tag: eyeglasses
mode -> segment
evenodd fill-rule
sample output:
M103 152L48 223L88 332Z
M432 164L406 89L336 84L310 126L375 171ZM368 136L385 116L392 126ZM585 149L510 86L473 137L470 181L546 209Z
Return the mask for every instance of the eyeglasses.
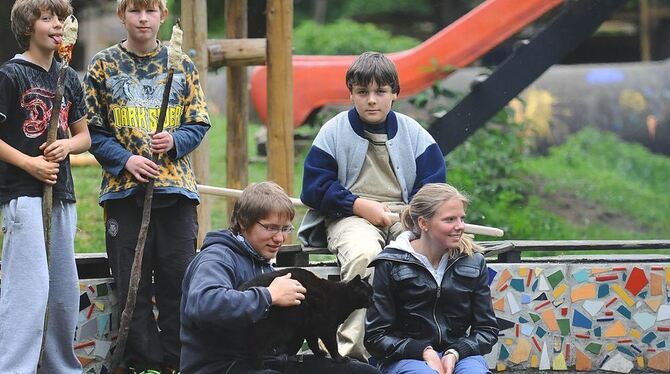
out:
M288 234L292 233L295 229L292 225L287 226L267 225L263 223L259 222L257 222L260 226L264 228L266 231L275 235L280 232L283 234Z

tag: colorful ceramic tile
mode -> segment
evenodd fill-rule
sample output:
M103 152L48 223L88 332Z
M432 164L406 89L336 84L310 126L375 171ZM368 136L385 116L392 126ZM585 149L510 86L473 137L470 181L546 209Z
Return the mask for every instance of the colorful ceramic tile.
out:
M541 301L548 300L548 299L545 292L541 292L535 299L532 300L537 301Z
M656 345L657 348L661 349L666 347L666 343L665 340L660 340L662 341L659 341Z
M626 336L626 328L624 324L620 321L616 321L606 328L603 334L604 337L608 338L615 337L619 337Z
M538 326L536 330L536 334L539 338L543 338L545 336L546 332L546 330L540 326Z
M602 335L602 328L603 327L599 326L595 328L594 329L594 335L597 337L601 337Z
M589 278L590 273L589 269L585 268L583 268L572 274L573 278L578 282L576 283L582 283L588 280Z
M639 325L642 330L647 330L653 327L656 321L656 316L653 314L645 312L640 312L642 313L636 313L633 317L632 319Z
M493 302L493 309L501 312L505 312L505 299L506 298L502 297L501 298Z
M558 332L559 330L555 315L553 310L549 309L542 313L542 318L545 324L550 331Z
M656 339L657 335L653 332L648 332L641 340L642 342L649 345Z
M658 310L657 317L658 322L659 321L663 321L669 319L670 319L670 305L664 304L663 306L662 304Z
M515 364L519 364L528 360L531 350L531 346L530 342L526 339L522 338L518 338L517 343L510 357L509 361Z
M639 330L635 329L631 329L629 332L631 336L632 337L638 340L642 339L641 338L641 332Z
M629 307L634 305L634 301L628 294L626 290L622 288L619 284L612 284L612 289L626 305L630 306Z
M608 296L610 291L609 286L608 284L602 284L598 286L598 298L603 298Z
M664 372L670 372L670 352L666 351L662 351L657 353L649 358L648 364L648 368L658 370Z
M638 267L634 267L630 273L630 275L627 280L625 287L634 297L648 284L648 280L644 270Z
M564 356L562 352L560 352L554 357L552 365L552 370L567 370L567 364L566 364Z
M530 362L530 367L533 368L538 368L539 364L539 359L537 355L533 354L531 357Z
M626 373L630 372L633 368L633 362L629 360L619 353L617 353L603 364L601 368L602 370L611 371L622 373Z
M501 345L499 357L499 361L505 361L509 356L510 355L508 349L503 345Z
M517 291L519 292L523 292L525 291L524 280L520 278L515 278L510 281L510 287L511 287Z
M540 319L540 316L537 314L533 313L529 313L529 315L533 322L537 323Z
M573 326L587 329L591 329L592 325L592 321L586 316L578 311L579 310L574 309L573 311L572 324Z
M561 319L557 319L557 323L559 327L562 336L568 336L570 333L570 319L562 318Z
M487 267L488 273L488 284L489 288L494 279L497 274L497 272L493 269L491 267Z
M631 350L626 347L619 345L616 349L620 352L625 354L633 358L635 357L635 355Z
M645 361L643 356L637 356L636 359L637 364L638 368L644 369L645 367Z
M621 305L616 308L616 309L621 315L628 319L631 319L631 312L629 309L622 305Z
M543 273L544 269L543 267L536 267L535 269L534 267L534 272L536 276L538 276Z
M547 348L546 342L543 342L542 349L541 357L540 359L539 370L550 370L551 366L548 349Z
M515 325L515 323L511 321L501 318L498 317L497 319L499 331L503 331L514 327Z
M650 298L645 300L645 302L649 307L652 311L657 312L660 306L663 302L663 297L658 297L654 298Z
M593 317L597 315L604 305L604 302L595 300L586 300L582 305L585 310Z
M521 304L529 304L531 301L531 296L528 294L522 294L521 297Z
M547 279L549 282L552 288L556 288L556 287L559 283L563 281L564 277L563 271L562 270L558 270L552 274L547 277Z
M549 284L549 283L544 275L539 277L539 283L537 289L538 291L542 291L544 292L552 290Z
M508 269L506 267L501 274L496 286L496 289L500 290L505 283L510 279L511 279L512 275Z
M504 363L500 362L498 362L496 366L496 370L499 372L506 371L506 365Z
M536 278L534 282L533 283L531 288L532 292L535 292L537 289L539 281L540 280Z
M585 353L578 349L576 349L576 352L575 367L577 371L590 371L592 368L592 364L591 360Z
M571 299L573 303L578 301L594 299L596 296L596 284L585 284L585 285L573 288L571 294Z
M510 314L514 315L514 314L518 313L521 309L521 307L517 301L513 293L507 291L506 295L506 299L508 306L510 310Z
M560 297L567 289L568 287L565 283L561 283L559 286L554 289L553 294L554 299L556 299Z
M610 271L612 269L606 268L591 268L591 273L594 275Z
M527 275L528 269L526 267L522 266L521 265L518 269L518 272L519 276L524 277L528 276Z
M667 268L666 266L665 273L665 279L666 283L670 283L670 266L668 266Z
M595 355L599 355L602 348L602 343L592 342L588 344L585 349Z
M532 336L534 328L534 326L530 324L526 323L526 324L521 325L521 333L526 336Z

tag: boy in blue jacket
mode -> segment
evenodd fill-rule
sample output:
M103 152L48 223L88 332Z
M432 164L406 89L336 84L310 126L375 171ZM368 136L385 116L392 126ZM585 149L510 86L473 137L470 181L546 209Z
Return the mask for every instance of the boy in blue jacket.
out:
M336 255L341 267L341 279L348 282L357 275L366 276L372 271L366 267L383 248L403 230L389 213L399 213L424 184L446 181L446 170L443 155L432 137L412 118L390 110L400 90L397 71L392 61L380 53L366 51L354 61L346 73L346 82L354 108L340 113L327 122L318 133L305 160L301 199L309 208L299 229L299 239L306 246L327 246ZM351 314L338 331L339 350L344 355L364 361L370 358L363 345L365 310L358 310Z

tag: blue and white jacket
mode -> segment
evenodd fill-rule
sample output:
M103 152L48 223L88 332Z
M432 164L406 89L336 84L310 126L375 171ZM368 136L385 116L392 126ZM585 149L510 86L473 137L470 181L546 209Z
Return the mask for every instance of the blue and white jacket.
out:
M327 246L324 221L325 217L339 218L353 215L353 203L358 197L349 190L357 180L362 168L370 142L364 137L364 124L353 107L351 110L340 113L325 123L317 135L304 162L304 169L301 199L309 208L299 228L298 236L303 245L323 247ZM414 120L408 116L391 111L387 117L387 138L386 145L393 169L402 191L402 199L406 204L422 186L428 183L444 183L446 179L446 171L444 157L439 147L429 133Z

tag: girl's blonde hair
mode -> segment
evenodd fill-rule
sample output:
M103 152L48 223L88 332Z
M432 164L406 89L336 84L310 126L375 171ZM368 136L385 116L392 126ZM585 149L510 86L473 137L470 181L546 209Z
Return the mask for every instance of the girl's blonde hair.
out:
M444 202L453 199L457 199L461 201L466 209L469 202L468 198L454 187L445 183L432 183L424 185L415 195L410 203L403 211L401 215L401 222L406 230L412 231L417 237L421 237L422 232L418 222L420 216L426 220L430 220ZM457 248L449 248L448 253L449 257L455 257L461 254L465 254L469 256L480 249L468 235L462 235L459 244Z
M232 211L230 221L230 230L236 233L241 233L243 228L248 228L257 222L273 213L277 213L281 218L287 218L292 221L295 215L295 209L293 204L289 197L281 187L273 182L261 182L247 186L237 200Z
M20 47L25 50L28 49L35 22L41 15L41 11L51 11L55 15L63 19L72 14L73 10L69 0L17 0L12 7L10 18L11 26L12 31Z

